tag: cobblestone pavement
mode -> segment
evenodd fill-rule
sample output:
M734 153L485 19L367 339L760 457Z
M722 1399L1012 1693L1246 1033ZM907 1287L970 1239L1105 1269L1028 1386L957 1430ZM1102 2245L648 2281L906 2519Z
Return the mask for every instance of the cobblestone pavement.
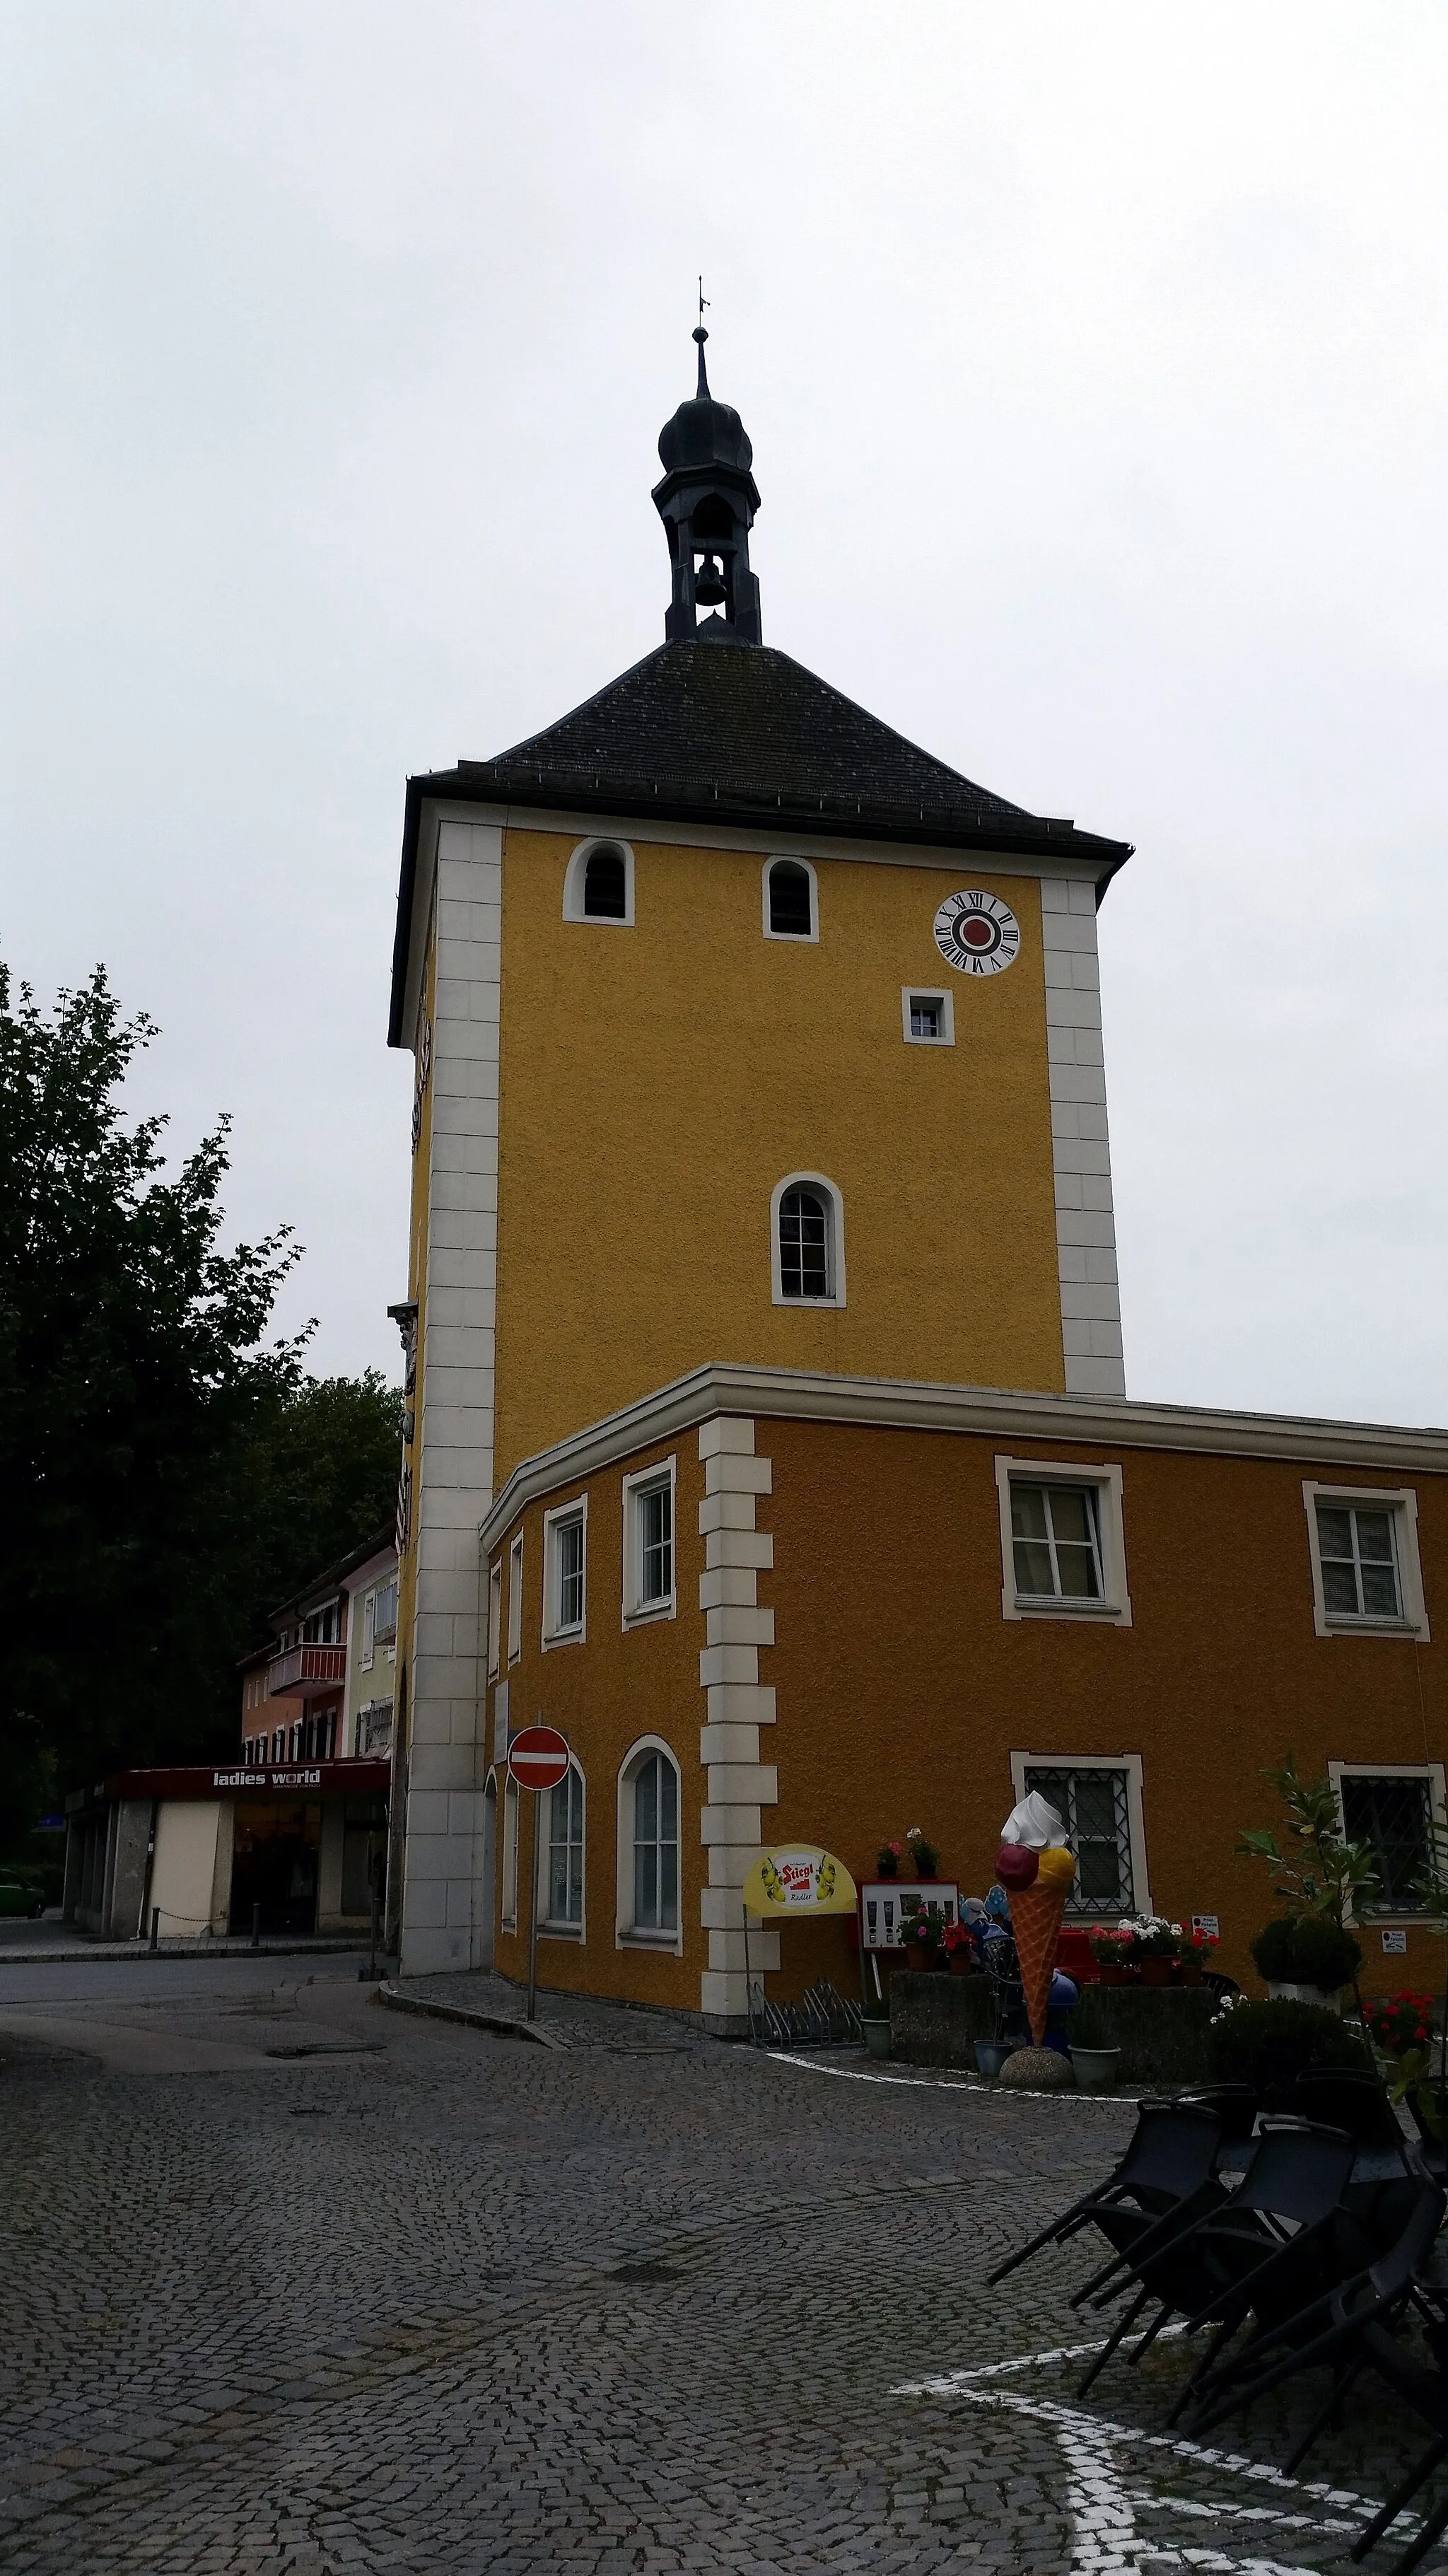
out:
M354 1977L242 1985L220 1991L50 2008L32 2030L11 2010L0 2046L0 2407L4 2460L0 2568L37 2576L274 2575L727 2572L728 2576L1030 2568L1069 2576L1187 2566L1254 2575L1343 2568L1365 2496L1380 2497L1413 2442L1383 2399L1313 2455L1306 2486L1276 2476L1304 2401L1262 2411L1236 2452L1203 2453L1161 2431L1184 2359L1164 2342L1139 2372L1113 2366L1083 2408L1071 2396L1081 2361L1031 2359L1086 2336L1065 2300L1089 2253L1043 2258L993 2294L983 2281L994 2257L1095 2177L1129 2132L1129 2107L1010 2099L949 2081L874 2074L845 2051L802 2063L725 2046L648 2015L590 2016L593 2044L554 2050L380 2009ZM118 2032L107 2065L80 2051L102 2010ZM175 2071L153 2069L158 2032Z

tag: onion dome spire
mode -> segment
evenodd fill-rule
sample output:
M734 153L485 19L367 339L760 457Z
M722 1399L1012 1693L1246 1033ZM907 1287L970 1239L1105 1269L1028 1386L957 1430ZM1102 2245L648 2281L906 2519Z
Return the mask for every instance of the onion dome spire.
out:
M672 599L666 618L666 640L756 644L762 642L758 582L749 569L748 536L761 501L751 471L753 449L737 412L711 396L704 349L709 335L701 320L692 335L699 351L696 395L680 405L659 436L658 452L666 473L651 495L664 523L672 566Z

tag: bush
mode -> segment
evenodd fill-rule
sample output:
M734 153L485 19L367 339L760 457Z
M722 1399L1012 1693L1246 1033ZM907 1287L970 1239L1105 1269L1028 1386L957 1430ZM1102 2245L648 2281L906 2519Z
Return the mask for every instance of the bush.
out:
M1310 1984L1332 1992L1350 1981L1362 1966L1363 1952L1351 1934L1324 1917L1303 1915L1274 1918L1251 1945L1253 1960L1265 1981Z
M1268 2107L1289 2108L1296 2076L1310 2069L1334 2068L1372 2073L1371 2059L1365 2044L1328 2009L1286 1999L1230 2003L1214 2020L1207 2035L1212 2074L1217 2080L1246 2083L1254 2088Z

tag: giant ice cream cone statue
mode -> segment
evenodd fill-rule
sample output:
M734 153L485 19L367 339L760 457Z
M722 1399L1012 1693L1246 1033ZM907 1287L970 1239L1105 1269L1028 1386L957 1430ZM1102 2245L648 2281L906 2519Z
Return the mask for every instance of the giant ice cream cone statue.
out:
M997 1865L998 1877L1008 1892L1012 1925L1032 2037L1037 2048L1043 2046L1056 1951L1067 1895L1075 1873L1075 1858L1066 1846L1063 1819L1038 1792L1019 1802L1005 1825Z

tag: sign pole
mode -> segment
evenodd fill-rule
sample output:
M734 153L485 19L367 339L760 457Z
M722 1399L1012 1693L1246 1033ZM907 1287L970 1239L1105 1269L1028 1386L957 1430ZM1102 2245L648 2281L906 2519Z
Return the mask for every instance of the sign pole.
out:
M528 1985L526 2019L531 2024L536 2018L536 1982L540 1824L540 1798L544 1793L534 1790L532 1801L532 1835L530 1913L528 1957Z
M566 1737L541 1722L520 1731L508 1745L508 1772L519 1790L528 1789L533 1798L526 2021L536 2020L536 1979L541 1829L539 1799L567 1778L571 1759Z

